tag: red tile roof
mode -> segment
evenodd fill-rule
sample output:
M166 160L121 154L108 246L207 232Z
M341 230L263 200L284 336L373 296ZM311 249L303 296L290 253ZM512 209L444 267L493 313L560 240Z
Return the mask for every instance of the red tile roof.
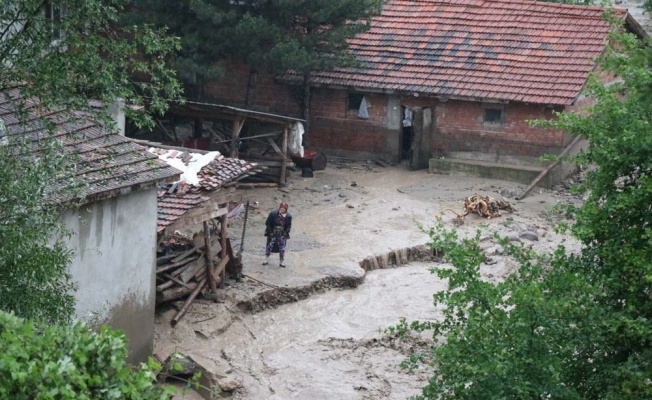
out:
M210 199L205 194L218 190L228 183L237 181L260 171L262 167L258 166L258 164L235 158L227 157L218 152L213 152L215 157L196 173L200 183L193 185L183 182L176 183L167 188L158 191L158 213L157 232L163 232L169 224L175 221L188 211ZM160 156L161 160L176 166L175 162L180 162L187 166L195 161L201 154L188 151L167 150L150 146L149 152Z
M595 58L603 52L609 25L602 17L604 8L592 6L576 6L521 0L388 0L380 15L373 18L370 30L350 40L350 48L363 63L364 68L346 69L316 73L311 81L317 86L342 86L363 91L392 91L450 98L509 101L557 105L572 104L580 92L595 64ZM615 9L622 18L627 14L625 9Z
M188 211L208 200L210 198L198 194L186 193L180 193L168 194L166 190L158 190L158 209L157 232L165 231L166 227L178 219Z

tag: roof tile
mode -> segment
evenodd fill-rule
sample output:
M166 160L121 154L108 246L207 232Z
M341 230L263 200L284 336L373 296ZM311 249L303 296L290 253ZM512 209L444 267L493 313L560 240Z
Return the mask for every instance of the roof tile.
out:
M602 53L609 26L602 18L603 8L591 6L576 6L519 0L388 0L381 14L373 18L370 30L350 40L350 50L365 64L364 68L347 68L317 73L313 76L313 84L347 86L361 89L383 88L401 91L464 97L471 96L497 100L514 99L513 92L518 90L521 101L548 104L571 104L579 93L594 66L594 59ZM469 90L466 85L443 84L447 81L463 80L470 75L475 79L468 82L483 86L481 90ZM627 10L616 9L623 18ZM530 89L524 94L522 88ZM562 87L563 93L556 92Z

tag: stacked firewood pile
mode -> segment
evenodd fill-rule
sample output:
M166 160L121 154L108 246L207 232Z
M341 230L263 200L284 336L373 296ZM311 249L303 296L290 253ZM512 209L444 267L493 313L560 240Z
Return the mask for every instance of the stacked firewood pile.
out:
M227 238L226 255L222 256L222 247L220 238L218 234L210 238L208 234L197 236L194 240L178 235L169 235L161 239L157 253L156 282L156 304L160 305L171 301L185 299L184 304L172 321L172 326L176 324L183 316L194 299L201 293L208 298L216 295L214 289L222 284L227 274L237 276L238 272L237 257L233 257L229 239ZM209 241L211 246L205 246Z
M156 278L157 276L156 298L158 304L182 298L191 293L203 279L207 279L206 270L207 259L204 245L183 237L175 236L165 239L160 247L157 259ZM219 254L221 250L219 241L214 238L211 242L211 252L214 256L213 263L220 263Z

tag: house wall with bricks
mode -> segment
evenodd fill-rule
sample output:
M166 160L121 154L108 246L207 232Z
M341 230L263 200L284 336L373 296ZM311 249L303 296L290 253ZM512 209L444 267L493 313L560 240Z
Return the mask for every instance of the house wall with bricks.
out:
M536 164L540 156L547 154L559 154L572 139L570 134L557 130L533 127L529 124L529 120L554 118L553 111L577 111L592 103L592 98L581 95L575 105L567 107L517 103L489 103L478 101L449 100L445 101L421 96L397 95L381 93L362 93L368 103L369 118L360 118L356 110L348 109L349 94L357 92L342 89L312 88L309 131L305 135L304 146L332 155L358 158L381 157L396 161L402 156L400 146L403 112L403 105L411 109L430 108L434 110L432 149L432 156L468 158L485 161ZM256 104L255 109L263 111L301 118L303 113L300 105L301 88L278 83L269 74L259 73L258 78ZM217 103L243 107L249 71L248 66L232 64L228 66L228 73L225 78L205 85L204 94ZM487 123L485 119L486 109L501 109L502 115L500 123ZM614 79L604 75L605 82Z
M559 154L571 139L561 130L532 127L528 121L538 119L554 119L553 111L561 111L563 108L554 108L542 105L515 103L500 104L454 100L444 102L438 101L435 107L436 130L433 142L433 156L458 156L464 158L464 153L474 153L473 157L486 161L520 163L532 163L545 154ZM501 116L498 121L487 121L487 114L493 110Z
M76 317L84 320L104 324L123 331L128 338L129 362L144 362L152 352L155 303L156 232L157 216L157 203L156 187L86 204L78 208L66 211L61 219L73 234L67 241L67 247L75 252L75 257L70 267L70 273L78 286L76 296Z
M320 88L313 88L311 97L310 128L307 134L308 147L318 149L326 153L341 156L363 157L370 155L380 156L390 154L391 138L396 137L397 144L399 127L397 123L391 124L390 116L399 112L388 104L388 96L381 94L364 94L369 118L363 118L358 115L359 109L349 107L348 91Z
M500 104L453 100L443 102L433 98L406 96L401 97L376 93L364 93L368 106L368 119L361 118L356 111L348 108L349 92L343 90L315 88L312 95L309 145L327 153L345 154L349 156L374 154L396 160L400 154L399 138L402 127L402 105L411 109L430 108L434 110L432 148L433 156L470 156L488 161L533 162L542 155L551 153L558 154L570 140L569 136L558 130L532 127L527 120L554 118L552 107L514 103ZM501 110L502 117L499 122L485 122L486 108Z
M273 76L261 70L257 75L256 94L255 103L251 108L257 111L267 112L295 118L302 118L303 111L299 100L302 93L302 88L298 86L291 86L278 83ZM206 102L210 102L237 107L244 107L250 70L245 64L240 63L224 64L223 66L226 72L222 78L214 80L205 84L202 91Z

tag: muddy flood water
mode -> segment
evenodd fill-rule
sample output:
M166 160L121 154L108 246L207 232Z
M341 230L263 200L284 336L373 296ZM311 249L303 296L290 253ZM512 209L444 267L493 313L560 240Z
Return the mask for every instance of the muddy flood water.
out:
M234 399L405 399L420 392L430 375L426 370L409 375L397 365L406 357L405 345L382 334L383 329L398 322L399 318L427 320L437 318L438 314L432 303L432 294L445 288L444 283L428 271L432 264L416 263L402 267L368 272L363 283L357 289L329 291L303 300L251 315L247 315L232 324L227 331L209 340L195 351L208 357L221 357L227 360L242 383Z

